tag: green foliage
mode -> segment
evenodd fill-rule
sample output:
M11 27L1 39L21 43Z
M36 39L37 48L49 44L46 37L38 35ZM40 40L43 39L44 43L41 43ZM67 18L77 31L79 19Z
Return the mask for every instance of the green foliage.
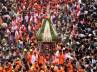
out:
M44 31L45 27L46 20L44 20L43 25L40 30L40 33L38 35L38 40L41 41L42 41L42 35Z
M48 19L44 19L43 24L43 25L40 30L41 31L38 31L37 35L38 41L43 41L43 35L46 23L47 20L49 23L51 36L52 38L51 42L56 41L57 37L55 33L51 24L52 24L50 18L46 18Z
M57 37L56 34L55 34L53 29L51 25L51 22L50 17L48 20L50 24L48 25L50 25L50 29L52 38L52 41L56 41Z

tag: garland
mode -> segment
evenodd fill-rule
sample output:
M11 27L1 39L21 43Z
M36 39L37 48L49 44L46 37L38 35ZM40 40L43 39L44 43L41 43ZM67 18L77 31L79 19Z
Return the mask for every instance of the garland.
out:
M42 41L42 35L44 31L46 20L44 20L43 23L43 27L41 27L40 32L38 35L38 40L41 41Z
M37 33L37 37L39 41L42 41L43 39L43 35L45 27L46 24L45 24L47 20L49 23L51 36L52 38L51 42L54 41L58 40L57 39L57 37L55 33L53 28L52 27L50 18L46 19L44 19L43 24L43 25Z
M55 33L54 32L54 31L51 25L51 22L50 17L48 20L50 24L49 24L50 26L50 30L52 38L52 41L56 41L57 38Z

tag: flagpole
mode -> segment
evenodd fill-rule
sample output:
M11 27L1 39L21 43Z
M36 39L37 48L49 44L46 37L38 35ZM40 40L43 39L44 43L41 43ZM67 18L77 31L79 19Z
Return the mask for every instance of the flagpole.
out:
M50 1L47 7L47 16L50 16Z

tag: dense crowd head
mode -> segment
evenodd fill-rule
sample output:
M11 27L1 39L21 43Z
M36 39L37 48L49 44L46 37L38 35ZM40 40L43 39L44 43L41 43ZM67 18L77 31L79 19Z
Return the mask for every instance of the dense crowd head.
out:
M97 4L94 3L88 4L78 2L80 1L74 0L69 1L65 0L0 0L0 72L26 72L86 72L84 71L91 72L96 72L97 70L97 29L97 22L96 24L97 16ZM51 20L58 34L58 41L53 44L46 44L38 42L36 35L37 30L42 26L42 20L48 16L48 14L51 16Z

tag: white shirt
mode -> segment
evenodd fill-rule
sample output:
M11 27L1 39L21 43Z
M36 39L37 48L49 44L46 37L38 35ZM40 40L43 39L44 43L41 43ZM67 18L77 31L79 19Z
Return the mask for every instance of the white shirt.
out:
M35 64L35 61L37 61L37 55L35 56L36 55L32 55L31 63L34 64Z
M28 22L29 17L28 16L27 14L25 17L26 22Z
M31 33L31 26L29 24L28 29Z

